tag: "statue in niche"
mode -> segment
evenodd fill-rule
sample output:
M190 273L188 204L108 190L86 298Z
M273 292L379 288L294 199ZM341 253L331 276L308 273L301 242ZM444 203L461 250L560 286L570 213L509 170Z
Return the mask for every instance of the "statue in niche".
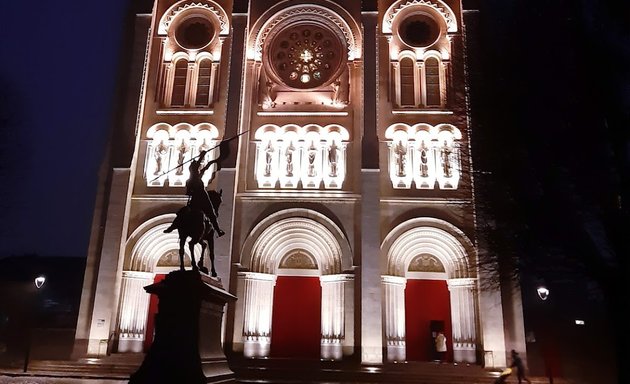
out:
M314 144L314 141L311 141L311 144L308 149L308 176L311 177L316 177L315 162L317 151L317 149Z
M328 155L328 160L330 168L330 174L328 174L332 177L336 177L337 175L338 150L338 148L335 141L332 141L332 142L329 148Z
M269 108L273 108L276 106L272 92L273 92L274 83L272 81L268 80L267 80L265 84L265 89L266 93L263 98L263 108L267 109Z
M396 154L397 176L401 177L405 176L405 168L407 148L405 147L400 139L394 148L394 153Z
M163 159L166 154L167 154L168 150L168 148L164 142L164 140L161 140L157 147L155 147L154 151L154 155L156 163L155 172L154 170L154 175L159 175L162 171L163 163Z
M189 146L185 143L184 139L182 139L180 144L178 147L178 167L176 171L176 175L183 175L183 165L185 157L185 155L189 150Z
M294 148L293 144L291 140L285 151L286 161L286 175L289 176L293 176L293 153L295 150L295 146Z
M333 90L332 101L333 104L337 104L340 102L339 98L340 94L341 82L339 79L335 81L331 85Z
M428 177L428 165L427 148L425 144L425 143L424 139L421 143L420 150L420 171L421 177Z
M271 140L269 140L267 145L265 149L265 162L266 160L265 169L265 174L263 174L267 177L271 175L271 169L274 150Z
M443 173L445 177L451 177L451 171L452 167L451 160L451 156L452 150L448 144L446 140L445 139L444 144L441 148L440 153L441 151L441 162L442 160Z
M210 148L209 144L207 143L206 138L204 138L199 148L200 152L207 152ZM206 162L205 157L201 157L201 162L200 166L202 167L205 166Z

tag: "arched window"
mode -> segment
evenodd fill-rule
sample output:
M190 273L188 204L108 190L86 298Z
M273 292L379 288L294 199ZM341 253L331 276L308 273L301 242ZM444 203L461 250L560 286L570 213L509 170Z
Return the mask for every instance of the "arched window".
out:
M440 80L439 61L435 58L432 57L425 60L425 69L426 91L426 102L427 106L441 106Z
M211 59L204 59L199 63L198 76L197 89L196 94L195 105L199 107L207 107L210 103L211 72L212 64Z
M411 58L405 57L400 62L400 106L414 106L415 104L414 70L414 62Z
M188 65L187 60L183 59L179 59L175 64L175 68L174 73L172 95L171 102L171 106L184 106L185 100L185 96L187 79Z

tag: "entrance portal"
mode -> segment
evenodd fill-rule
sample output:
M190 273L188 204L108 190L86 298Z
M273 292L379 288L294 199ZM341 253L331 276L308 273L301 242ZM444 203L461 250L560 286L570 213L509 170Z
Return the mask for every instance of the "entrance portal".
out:
M406 360L411 361L430 361L436 359L433 331L430 325L444 323L444 334L447 339L447 349L446 358L449 362L453 361L452 336L450 297L446 280L425 280L409 279L406 284L405 295L406 350Z
M321 346L321 289L319 277L278 276L274 291L270 356L275 357L305 358L319 359Z

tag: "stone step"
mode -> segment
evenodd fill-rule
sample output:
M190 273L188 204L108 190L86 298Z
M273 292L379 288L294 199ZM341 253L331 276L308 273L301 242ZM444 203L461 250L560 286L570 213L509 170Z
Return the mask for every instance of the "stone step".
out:
M493 384L499 372L486 370L476 365L421 363L389 364L368 366L360 364L281 359L253 360L240 359L230 361L230 367L236 374L236 381L243 383L297 383L301 382L318 383L344 383L441 384ZM140 367L144 354L129 355L120 354L97 359L82 359L74 361L50 360L34 360L29 365L29 375L47 377L93 379L104 379L125 380ZM532 384L545 384L549 382L545 377L530 377ZM555 377L554 384L571 384L564 380ZM22 371L14 368L9 374L16 375ZM516 377L509 378L508 383L515 383Z

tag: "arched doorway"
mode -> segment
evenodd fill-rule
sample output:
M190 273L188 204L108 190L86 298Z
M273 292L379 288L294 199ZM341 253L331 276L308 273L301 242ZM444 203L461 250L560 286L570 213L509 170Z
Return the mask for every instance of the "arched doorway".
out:
M447 339L447 360L459 362L476 362L477 338L477 313L476 280L469 267L471 257L475 251L474 246L460 230L445 221L431 218L417 218L405 222L393 229L385 239L381 247L382 254L386 262L382 279L384 298L384 328L386 343L386 360L392 362L415 360L426 361L436 359L434 339L438 331L443 331Z
M118 342L117 352L145 352L152 342L154 322L153 318L157 310L157 300L145 292L144 287L158 281L169 272L179 268L178 234L174 233L166 234L162 232L171 224L175 214L166 214L148 220L136 229L129 238L126 245L126 257L123 266L119 299L118 324L115 336ZM186 248L185 264L189 265L190 259ZM200 255L200 246L196 251L196 255Z
M341 231L331 220L316 212L303 209L293 209L276 213L259 224L250 235L250 242L246 242L244 255L250 255L242 263L243 270L238 275L239 292L244 298L235 310L242 313L242 334L234 334L235 341L242 340L245 357L302 357L306 358L339 360L354 342L354 277L351 266L350 249Z

